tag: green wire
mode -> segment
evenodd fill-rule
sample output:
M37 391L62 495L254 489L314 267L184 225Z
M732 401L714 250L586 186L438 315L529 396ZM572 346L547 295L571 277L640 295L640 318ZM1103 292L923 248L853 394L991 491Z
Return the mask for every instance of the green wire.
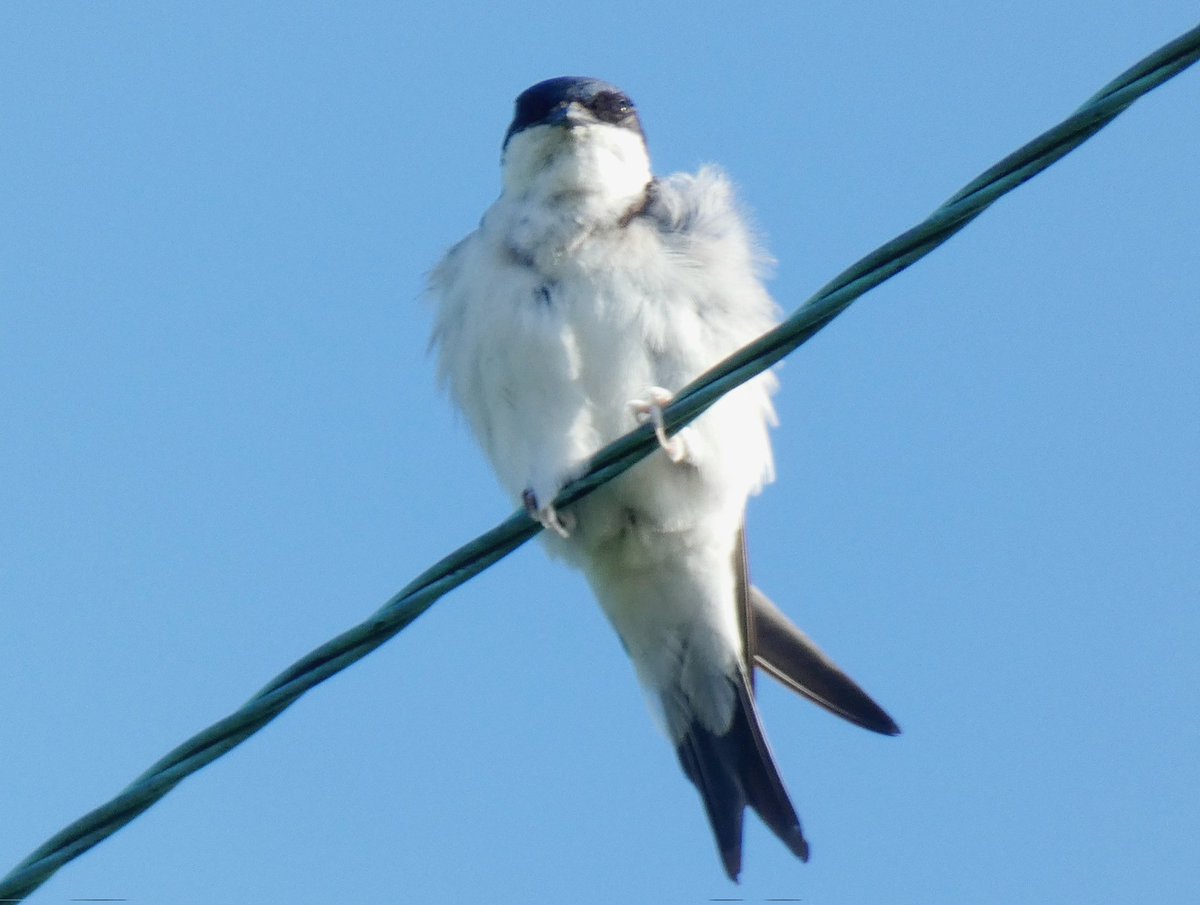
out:
M147 770L116 797L58 832L0 880L0 901L15 901L30 895L57 870L128 823L168 793L176 784L233 748L267 724L310 689L357 661L400 632L444 595L525 543L542 529L522 511L444 558L400 591L368 619L317 648L279 674L240 709L190 738ZM953 196L923 222L872 252L832 280L778 327L760 337L685 387L664 411L667 426L673 432L697 417L723 394L772 366L812 337L858 297L915 262L959 231L1001 196L1036 175L1096 133L1140 97L1200 59L1199 26L1156 51L1112 81L1070 117L996 164ZM651 427L644 425L597 452L586 475L565 486L553 502L558 507L569 505L624 471L658 447Z

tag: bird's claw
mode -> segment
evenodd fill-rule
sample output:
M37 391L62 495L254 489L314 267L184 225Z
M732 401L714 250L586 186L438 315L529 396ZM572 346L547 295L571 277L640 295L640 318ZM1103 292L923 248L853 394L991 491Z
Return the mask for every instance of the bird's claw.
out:
M522 495L522 500L528 514L542 525L544 529L552 531L564 539L569 538L570 534L567 523L571 521L569 514L565 512L561 517L552 504L540 506L536 495L532 489L526 489Z
M666 432L662 409L672 401L673 395L662 387L653 386L646 391L647 399L634 399L627 403L639 424L650 422L661 447L671 462L680 463L687 458L687 446L681 433L669 438Z

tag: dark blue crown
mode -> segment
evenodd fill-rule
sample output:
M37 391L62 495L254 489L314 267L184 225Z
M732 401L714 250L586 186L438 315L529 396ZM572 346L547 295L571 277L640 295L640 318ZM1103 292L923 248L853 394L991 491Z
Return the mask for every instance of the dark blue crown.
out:
M597 120L633 130L641 134L641 127L635 106L630 98L616 86L595 78L566 76L545 80L527 89L517 97L513 120L504 138L505 148L512 136L530 127L564 122L565 112L570 104L577 103L591 112Z

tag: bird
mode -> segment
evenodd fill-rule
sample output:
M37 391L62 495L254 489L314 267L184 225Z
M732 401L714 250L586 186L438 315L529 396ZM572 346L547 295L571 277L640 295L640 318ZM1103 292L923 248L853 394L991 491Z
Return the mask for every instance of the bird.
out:
M748 499L775 478L769 431L776 421L771 397L778 379L767 371L730 392L678 433L667 435L662 413L675 391L779 321L778 309L762 283L769 263L726 174L714 165L662 178L654 177L639 111L626 92L598 78L566 76L541 81L519 94L501 149L501 192L472 233L449 250L428 277L435 313L432 340L440 382L463 415L506 492L539 523L548 552L583 573L627 655L686 776L699 792L725 872L736 883L741 872L743 819L748 806L798 859L808 861L809 845L764 734L755 701L754 678L757 669L850 722L886 736L900 733L893 719L749 581L744 516ZM594 492L557 512L552 500L599 448L646 422L652 423L661 448Z

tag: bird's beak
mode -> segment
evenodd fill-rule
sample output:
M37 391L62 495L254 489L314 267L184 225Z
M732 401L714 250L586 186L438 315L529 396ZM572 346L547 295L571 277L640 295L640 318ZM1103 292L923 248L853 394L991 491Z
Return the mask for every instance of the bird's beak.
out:
M554 109L546 119L548 125L571 127L578 124L581 120L580 112L583 108L577 102L573 101L561 104Z

